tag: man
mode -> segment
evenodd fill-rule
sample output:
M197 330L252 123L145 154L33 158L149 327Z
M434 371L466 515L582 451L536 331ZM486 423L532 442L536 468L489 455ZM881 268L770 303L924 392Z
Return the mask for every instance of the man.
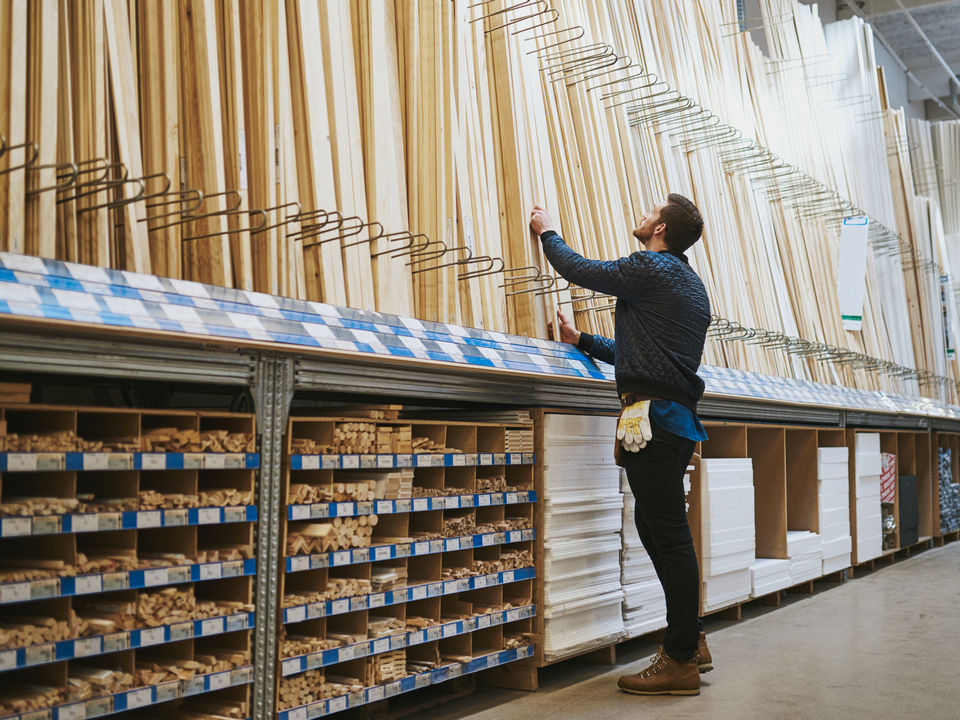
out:
M637 674L619 678L619 688L635 694L699 695L700 674L713 668L699 616L700 572L686 516L683 477L697 442L707 437L695 413L705 385L697 375L710 317L709 301L702 282L683 253L701 237L703 222L697 207L682 195L670 194L667 200L645 215L633 234L645 249L611 262L586 259L571 249L559 235L557 225L540 205L531 212L530 227L540 238L546 257L560 275L573 284L616 297L615 341L578 331L571 321L558 311L561 339L599 360L615 365L617 386L623 408L618 427L618 464L625 468L636 503L635 517L639 536L654 565L665 594L668 625L661 648L648 668Z

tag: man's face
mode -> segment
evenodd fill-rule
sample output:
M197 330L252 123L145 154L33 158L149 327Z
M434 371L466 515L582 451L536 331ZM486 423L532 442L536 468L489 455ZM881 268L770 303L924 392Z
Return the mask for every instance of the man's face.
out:
M660 223L660 212L666 203L661 203L656 206L650 211L643 213L640 225L632 231L634 236L645 248L652 238L656 228Z

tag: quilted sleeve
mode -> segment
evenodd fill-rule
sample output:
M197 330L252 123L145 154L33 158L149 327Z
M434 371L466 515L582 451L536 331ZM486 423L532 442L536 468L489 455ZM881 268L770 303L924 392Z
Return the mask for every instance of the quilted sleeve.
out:
M599 335L593 335L585 332L581 332L577 347L584 352L594 358L612 365L615 363L615 344L613 340Z
M553 231L547 231L540 237L545 256L560 275L571 283L587 289L623 298L629 301L636 301L649 271L648 265L638 258L643 253L636 253L629 257L608 261L592 260L584 257L570 248L559 234Z

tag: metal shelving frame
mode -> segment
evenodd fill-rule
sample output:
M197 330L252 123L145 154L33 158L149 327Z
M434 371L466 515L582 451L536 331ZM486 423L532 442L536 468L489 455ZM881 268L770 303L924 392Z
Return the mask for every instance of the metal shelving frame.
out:
M283 552L280 546L282 438L292 403L297 396L307 399L318 395L353 396L363 402L387 399L417 404L502 405L612 412L619 407L613 382L504 371L498 373L400 359L344 357L335 353L241 343L209 342L192 338L143 336L135 330L119 340L117 334L39 324L30 327L20 323L0 328L0 372L229 386L253 396L259 440L260 468L257 489L256 561L254 661L255 675L251 719L266 720L276 717L274 690L277 672L278 592ZM766 401L706 396L699 409L704 418L738 421L791 423L829 427L908 428L918 430L960 432L960 421L911 415L876 413Z

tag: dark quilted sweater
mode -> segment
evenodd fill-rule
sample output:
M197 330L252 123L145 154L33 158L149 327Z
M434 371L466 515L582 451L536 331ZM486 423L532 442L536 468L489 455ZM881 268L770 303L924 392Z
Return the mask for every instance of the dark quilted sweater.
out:
M556 232L548 231L541 236L544 254L559 274L573 284L616 297L615 342L607 338L581 333L579 348L596 359L615 365L618 393L633 392L680 402L694 410L704 391L704 383L697 375L710 317L710 304L704 285L683 254L668 252L636 252L629 256L611 261L588 260L572 250Z

